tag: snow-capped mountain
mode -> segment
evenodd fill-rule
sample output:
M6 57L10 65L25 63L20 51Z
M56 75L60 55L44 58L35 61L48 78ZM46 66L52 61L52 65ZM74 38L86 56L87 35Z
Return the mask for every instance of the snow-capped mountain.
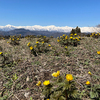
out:
M71 30L77 28L75 27L67 27L69 26L62 27L58 27L57 25L57 27L53 25L47 26L33 25L35 26L14 26L9 24L5 26L0 26L0 31L8 31L16 29L18 29L22 28L27 29L31 31L50 31L63 32L70 32ZM79 27L81 30L81 32L87 32L85 33L92 32L100 32L100 27Z

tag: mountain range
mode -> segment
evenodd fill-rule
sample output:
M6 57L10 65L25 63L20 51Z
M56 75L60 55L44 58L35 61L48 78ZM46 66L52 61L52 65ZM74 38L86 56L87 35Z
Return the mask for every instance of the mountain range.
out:
M44 26L44 27L39 25L31 26L14 26L9 24L5 26L0 26L0 35L6 36L9 35L14 35L21 34L22 36L31 35L44 35L48 37L53 36L55 38L60 36L64 34L68 35L68 37L73 27L67 27L69 26L61 27L57 27L53 25L49 26ZM92 32L100 32L99 29L100 31L100 27L94 27L96 28L92 27L78 27L80 28L82 33L86 34L90 34Z

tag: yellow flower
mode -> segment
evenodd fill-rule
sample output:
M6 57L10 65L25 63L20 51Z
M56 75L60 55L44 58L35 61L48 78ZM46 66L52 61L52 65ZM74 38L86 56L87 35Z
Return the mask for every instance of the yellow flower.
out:
M100 36L100 33L99 34Z
M57 75L59 76L60 72L61 71L57 71Z
M35 43L40 43L38 41Z
M30 41L27 45L28 47L30 45Z
M73 80L73 76L71 74L67 74L66 77L67 81L69 81Z
M100 51L97 51L98 54L100 54Z
M1 55L3 53L1 52L0 52Z
M89 70L88 74L92 75L90 71Z
M49 82L51 81L47 80L42 83L45 85L49 85L51 83Z
M48 100L50 99L45 99Z
M55 71L52 75L52 76L57 77L58 76L56 72Z
M9 43L8 41L7 43Z
M72 33L71 36L73 35Z
M55 71L52 75L52 76L57 77L59 76L60 72L61 71L57 71L57 74Z
M76 39L78 39L77 36Z
M80 38L79 36L78 38Z
M72 39L75 40L75 38Z
M44 38L46 37L45 35Z
M12 39L13 41L15 40L13 39Z
M99 34L94 34L97 35Z
M11 41L11 38L10 39Z
M52 46L50 44L47 46Z
M76 33L73 35L78 35Z
M88 81L85 83L88 85L91 83Z
M62 35L65 36L65 34Z
M67 46L64 47L67 48Z
M64 38L67 39L67 36Z
M58 42L61 40L57 39L57 43Z
M19 40L19 38L16 39Z
M43 40L42 45L44 42Z
M31 45L30 49L32 50L33 48Z
M36 47L38 45L33 46Z
M39 82L35 85L40 86L41 85L41 81L37 81Z
M74 37L69 37L72 39Z
M80 41L78 38L77 41Z

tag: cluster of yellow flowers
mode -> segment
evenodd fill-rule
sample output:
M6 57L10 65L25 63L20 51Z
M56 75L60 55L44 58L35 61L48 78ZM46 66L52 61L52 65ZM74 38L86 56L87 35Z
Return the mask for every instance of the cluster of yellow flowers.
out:
M57 71L57 74L55 71L52 75L52 76L57 77L59 76L60 72L61 71Z
M71 74L67 74L66 77L67 81L72 81L73 80L73 76ZM58 77L60 75L60 71L56 71L58 72L55 72L51 75L54 77ZM45 85L49 85L51 83L49 82L51 81L47 80L42 83ZM41 82L39 80L38 83L35 85L40 86L41 84Z

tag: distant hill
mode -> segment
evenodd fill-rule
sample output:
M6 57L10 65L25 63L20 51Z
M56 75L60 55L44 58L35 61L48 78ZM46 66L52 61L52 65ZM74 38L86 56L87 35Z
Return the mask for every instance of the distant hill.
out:
M8 31L0 31L0 35L6 36L11 35L12 36L13 35L17 35L22 34L20 35L25 37L27 35L37 35L35 36L40 35L44 35L48 37L53 36L55 38L62 36L64 34L68 35L69 37L70 32L63 32L49 31L33 31L27 30L23 28L19 28L21 29L16 29ZM91 34L89 33L83 33L86 34Z

